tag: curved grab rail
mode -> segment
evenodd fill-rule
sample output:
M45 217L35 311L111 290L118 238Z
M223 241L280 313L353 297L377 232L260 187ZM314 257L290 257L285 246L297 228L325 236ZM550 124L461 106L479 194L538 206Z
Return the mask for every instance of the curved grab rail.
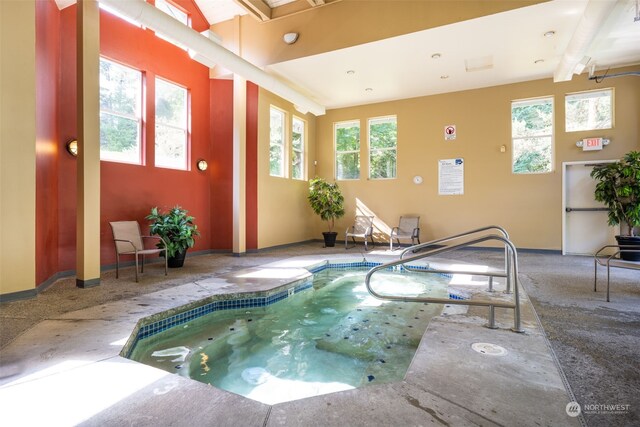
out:
M500 231L505 239L509 240L509 236L507 231L503 227L495 225L490 225L451 236L449 236L412 246L406 249L401 252L400 256L401 260L407 252L414 252L421 249L435 244L442 243L453 240L470 235L489 230L494 229Z
M517 261L517 252L515 247L512 242L502 236L494 235L488 235L454 245L434 249L428 252L412 256L408 258L400 259L381 264L370 269L365 278L365 284L367 289L370 294L379 299L396 301L451 304L483 306L488 306L490 309L490 314L489 327L494 327L494 307L514 308L514 326L513 331L518 332L524 332L521 327L520 302L518 282ZM391 295L383 295L376 292L372 289L370 281L373 274L378 271L387 268L405 264L409 262L425 258L434 255L453 251L460 248L474 245L491 240L496 240L505 243L505 248L511 256L513 268L512 272L514 279L514 302L475 300L453 300L442 298L420 297L414 297ZM511 272L507 272L501 277L507 277L507 283L511 278ZM489 276L497 274L480 272L475 274ZM470 274L470 272L460 271L461 274Z
M419 250L435 244L442 243L458 239L462 237L468 236L489 230L498 230L506 240L510 240L508 232L502 227L497 225L490 225L483 227L463 232L455 235L437 239L409 247L402 251L400 255L400 259L403 259L406 253L411 252L415 252ZM510 276L511 268L511 260L509 256L509 249L505 244L505 266L506 274ZM507 280L507 293L511 293L511 282ZM433 253L434 250L439 248L431 249L426 253ZM404 267L411 271L413 270L409 267ZM491 281L490 283L490 289L491 287Z

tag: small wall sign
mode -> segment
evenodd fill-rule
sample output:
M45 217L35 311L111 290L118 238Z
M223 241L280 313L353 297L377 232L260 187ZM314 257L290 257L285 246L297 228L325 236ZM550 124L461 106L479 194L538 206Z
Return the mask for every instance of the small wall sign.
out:
M453 140L457 139L456 138L456 125L448 125L444 127L444 136L446 141Z

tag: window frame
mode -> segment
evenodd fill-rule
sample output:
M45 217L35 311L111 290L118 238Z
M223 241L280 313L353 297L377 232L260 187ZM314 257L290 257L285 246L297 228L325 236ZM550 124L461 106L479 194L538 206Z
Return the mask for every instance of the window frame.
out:
M553 95L547 96L516 100L511 101L511 110L510 108L511 122L511 173L515 175L535 175L553 173L555 169L555 99ZM523 105L532 105L544 103L549 102L551 106L551 129L550 133L519 136L514 136L513 117L513 112L514 106ZM550 138L550 163L549 170L528 172L518 172L514 171L515 163L517 159L515 158L516 150L516 140L532 139L531 138Z
M159 10L171 17L177 21L189 27L193 26L190 13L179 5L169 0L154 0L154 6ZM154 31L155 35L160 38L179 47L184 50L187 50L187 48L181 44L172 39L168 36ZM184 21L178 18L174 13L184 14L185 16ZM167 10L161 7L158 7L158 3L162 3L166 6Z
M369 118L368 117L367 124L368 160L368 178L371 180L386 180L397 179L397 157L398 153L397 146L398 148L397 133L397 115L387 115L389 116L384 116ZM388 121L392 119L396 127L396 138L394 146L391 148L372 148L371 143L371 128L372 122L383 122ZM395 151L395 160L394 177L372 177L372 152L383 152L385 151Z
M359 180L361 175L361 164L362 132L361 119L353 119L338 122L334 122L333 130L334 148L334 168L335 170L334 175L336 180L347 181L352 181ZM358 129L358 146L357 150L350 150L338 151L338 138L337 132L340 127L348 127L347 124L357 125ZM357 154L358 158L358 176L355 178L344 178L338 176L338 154Z
M113 110L104 110L99 102L99 124L102 128L102 114L120 118L128 119L137 123L137 140L138 152L135 160L130 161L121 159L109 158L103 158L102 144L100 141L100 161L105 161L117 163L136 165L144 165L145 154L144 131L144 122L143 113L145 110L144 102L145 102L144 94L145 76L143 71L112 59L101 55L99 61L106 61L115 65L135 72L139 77L139 89L137 98L138 100L137 110L135 114L131 115ZM99 70L99 77L101 80L101 73ZM101 90L103 85L99 84Z
M307 179L306 154L307 128L307 122L303 119L295 115L292 115L291 126L291 139L290 137L291 145L291 152L290 156L291 170L291 178L297 180L301 180L303 181ZM295 122L298 121L302 126L302 130L300 138L300 149L296 149L294 141ZM298 177L294 176L295 170L293 163L295 157L295 153L300 153L300 176Z
M269 112L269 176L279 178L287 178L288 174L288 170L287 165L288 165L287 146L288 135L287 131L288 115L287 111L274 105L270 105ZM281 124L282 134L280 139L281 143L277 144L281 149L281 156L280 160L281 174L279 175L272 174L271 163L271 147L275 145L272 139L271 115L273 111L281 114Z
M190 125L191 113L190 107L191 101L190 92L188 88L180 84L160 76L156 75L154 81L154 166L158 168L186 171L190 171L191 139ZM184 128L171 123L166 123L158 120L157 106L158 102L158 82L159 80L169 85L174 86L184 91L185 110L184 113L185 119ZM179 130L183 131L185 136L184 147L184 162L183 167L177 167L166 165L158 165L158 137L158 126L169 128L173 130Z
M574 92L565 94L564 100L565 122L565 133L574 132L594 131L613 129L615 121L615 96L613 87L584 91ZM587 95L581 100L592 98L594 96L587 96L590 94L605 93L609 93L610 109L610 113L609 122L607 127L588 127L576 129L569 129L569 117L567 113L568 110L567 105L571 98L580 98L581 95Z

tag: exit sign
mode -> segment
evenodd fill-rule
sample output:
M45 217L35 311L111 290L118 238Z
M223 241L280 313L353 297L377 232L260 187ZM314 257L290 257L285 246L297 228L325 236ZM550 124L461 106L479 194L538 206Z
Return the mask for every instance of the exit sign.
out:
M586 138L582 140L583 144L582 145L583 151L587 151L602 150L603 148L603 138Z

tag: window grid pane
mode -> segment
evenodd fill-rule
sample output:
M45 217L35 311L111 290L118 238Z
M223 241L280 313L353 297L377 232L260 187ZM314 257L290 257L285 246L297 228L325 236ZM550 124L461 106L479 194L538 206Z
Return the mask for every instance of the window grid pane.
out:
M188 95L186 89L156 77L155 84L156 97L155 102L156 107L155 116L156 121L155 134L155 166L184 170L188 169L187 161L188 157L188 109L187 103Z
M100 57L100 160L137 164L141 164L141 132L142 76L141 72L106 59Z
M538 173L545 173L553 171L553 98L538 99L512 102L512 171L517 174Z
M284 147L285 135L285 112L271 106L270 113L270 176L283 177L285 176L285 151Z
M360 126L359 121L350 121L346 122L336 123L334 127L335 131L334 133L336 152L336 179L342 180L351 179L359 179L360 175Z
M292 124L292 178L297 179L304 179L305 174L304 161L304 141L306 140L305 131L305 122L297 117L293 117Z
M567 132L612 128L613 122L613 89L584 92L565 96L565 128Z
M395 116L391 117L378 118L369 120L369 177L372 179L391 179L396 178L397 168L397 120Z

